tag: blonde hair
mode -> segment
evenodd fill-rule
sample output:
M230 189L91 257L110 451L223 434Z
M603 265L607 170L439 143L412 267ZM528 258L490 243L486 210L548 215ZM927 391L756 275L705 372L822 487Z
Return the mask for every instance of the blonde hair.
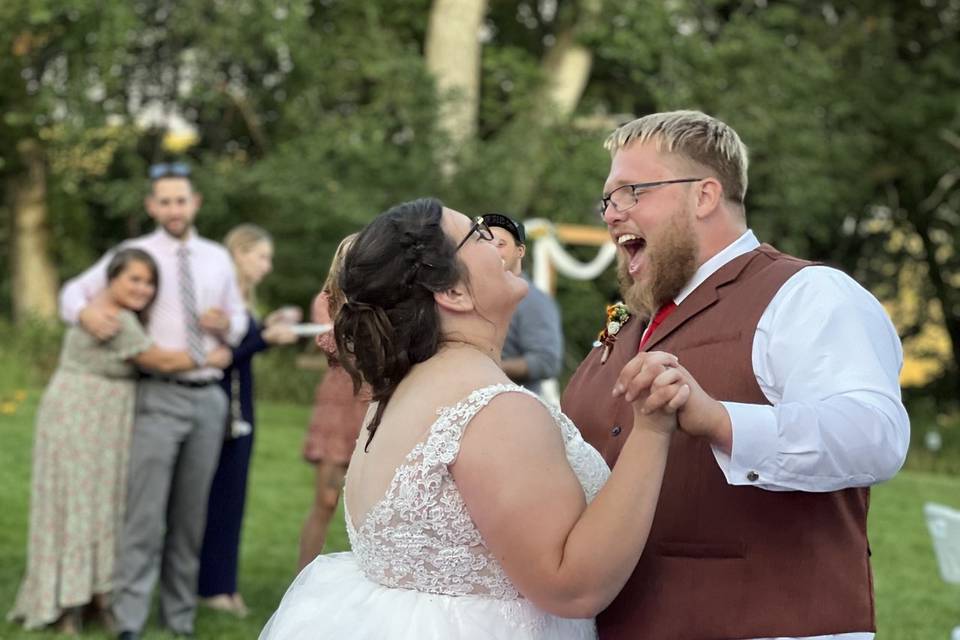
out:
M322 288L322 291L328 295L329 299L328 305L331 318L335 320L336 316L346 299L339 282L342 268L345 257L349 249L359 234L353 233L343 238L339 244L332 259L327 276Z
M736 132L725 123L701 112L688 110L656 113L641 117L619 127L606 140L604 146L613 154L635 142L640 144L653 141L658 152L664 151L677 154L715 172L723 188L725 198L742 206L747 191L748 151Z
M272 236L265 229L253 224L245 223L237 226L230 230L225 237L223 242L235 263L239 254L248 252L259 243L266 242L273 244ZM255 285L248 280L238 268L237 275L240 291L249 310L254 310L256 298L255 293Z

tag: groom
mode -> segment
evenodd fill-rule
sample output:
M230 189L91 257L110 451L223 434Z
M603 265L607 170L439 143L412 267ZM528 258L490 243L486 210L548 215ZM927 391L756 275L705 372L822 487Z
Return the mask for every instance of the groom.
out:
M877 300L844 273L785 255L758 241L746 225L747 149L728 125L699 112L685 111L649 115L618 128L606 141L613 158L601 205L603 219L619 251L622 294L632 314L609 345L592 350L564 392L563 409L612 466L632 426L632 409L621 400L603 402L622 367L638 350L668 351L677 355L691 390L672 443L658 509L644 554L622 592L597 619L600 639L706 640L780 637L855 640L874 638L875 619L866 525L870 485L893 477L905 459L910 428L897 381L903 357L896 331Z

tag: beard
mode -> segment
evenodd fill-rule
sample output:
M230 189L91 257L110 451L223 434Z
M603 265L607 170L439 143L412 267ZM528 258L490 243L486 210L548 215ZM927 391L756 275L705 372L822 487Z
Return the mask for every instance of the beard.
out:
M624 302L631 311L645 320L649 320L661 305L674 299L690 281L697 269L697 246L693 229L691 212L682 209L670 218L654 242L649 242L644 250L647 254L647 273L644 281L635 280L629 272L629 257L622 251L618 251L618 279Z
M184 239L189 233L192 226L192 222L186 221L182 221L172 222L168 221L160 224L161 226L167 234L177 239Z

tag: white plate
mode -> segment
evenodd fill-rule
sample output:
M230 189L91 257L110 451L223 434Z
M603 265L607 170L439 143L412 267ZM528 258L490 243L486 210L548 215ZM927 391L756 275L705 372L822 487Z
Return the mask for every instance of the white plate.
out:
M316 336L330 331L334 328L332 324L303 323L293 325L289 328L298 336Z

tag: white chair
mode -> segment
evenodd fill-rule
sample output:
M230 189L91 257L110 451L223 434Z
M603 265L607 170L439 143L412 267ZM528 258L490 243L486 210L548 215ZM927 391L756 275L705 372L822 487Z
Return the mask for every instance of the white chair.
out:
M932 538L935 554L937 558L940 572L944 581L953 584L960 584L960 511L943 505L932 503L925 503L924 510L928 529ZM951 640L960 640L960 626L953 628L951 635Z

